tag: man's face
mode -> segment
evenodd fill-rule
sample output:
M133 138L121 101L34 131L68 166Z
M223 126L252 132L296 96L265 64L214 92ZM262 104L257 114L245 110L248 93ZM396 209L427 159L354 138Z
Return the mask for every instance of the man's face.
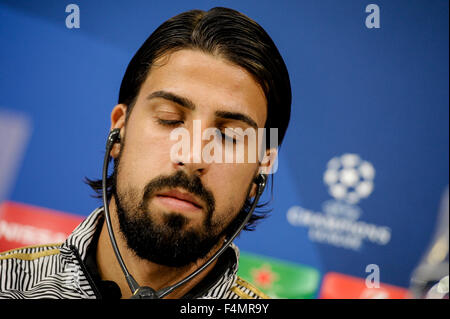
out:
M194 139L194 120L201 120L201 130L212 127L224 132L226 128L250 128L254 125L264 127L268 110L264 93L252 76L243 69L219 57L193 50L180 50L164 56L155 63L142 86L131 113L125 125L124 116L118 108L124 109L124 105L118 105L113 112L113 127L121 127L122 140L115 195L121 229L130 247L141 257L158 263L176 266L192 262L204 256L216 244L226 228L237 216L251 190L252 182L258 171L258 163L212 163L188 161L171 157L171 150L176 142L170 139L170 133L176 128L185 128ZM201 140L201 149L212 140ZM245 138L237 143L249 143ZM190 143L191 149L195 143L192 139Z

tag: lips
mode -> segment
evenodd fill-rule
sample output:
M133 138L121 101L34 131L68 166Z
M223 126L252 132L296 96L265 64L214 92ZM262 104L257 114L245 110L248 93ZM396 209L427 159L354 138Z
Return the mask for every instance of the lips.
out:
M196 207L197 208L202 209L202 206L199 200L197 199L192 195L191 194L182 192L175 189L171 190L159 193L156 196L163 199L165 198L169 199L173 199L181 201L186 202L186 204L190 204Z

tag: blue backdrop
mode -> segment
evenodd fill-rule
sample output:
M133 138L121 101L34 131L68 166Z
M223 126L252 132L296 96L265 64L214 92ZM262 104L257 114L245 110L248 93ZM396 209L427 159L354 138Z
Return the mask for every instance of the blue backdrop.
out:
M448 184L449 128L448 1L335 1L331 0L285 1L205 1L35 1L1 0L0 8L0 109L28 120L30 132L16 176L11 180L7 199L51 208L86 216L101 203L89 196L93 193L81 180L85 177L100 177L105 138L110 125L110 111L116 103L121 79L131 57L153 30L167 19L185 10L225 6L239 10L259 22L272 37L284 58L290 72L293 95L291 124L281 151L278 171L275 175L271 217L260 224L255 232L243 234L238 241L240 249L316 267L323 274L331 270L364 278L367 264L379 264L382 282L407 287L411 273L431 240L442 193ZM72 2L80 7L80 28L67 29L65 8ZM380 9L380 28L366 28L366 5L376 3Z

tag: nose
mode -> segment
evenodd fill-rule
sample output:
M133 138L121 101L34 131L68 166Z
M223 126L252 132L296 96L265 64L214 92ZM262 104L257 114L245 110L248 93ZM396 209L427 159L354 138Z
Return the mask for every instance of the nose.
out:
M208 170L210 166L210 163L205 162L202 155L203 150L205 146L209 141L203 140L202 135L206 127L202 127L202 120L193 120L193 124L187 132L189 136L184 138L184 142L183 146L185 150L182 150L181 155L179 151L178 154L171 154L175 155L172 159L173 165L176 170L183 169L189 174L194 174L200 176L204 175ZM186 150L190 151L186 154L185 149Z
M201 176L205 174L207 170L202 163L187 163L180 161L178 162L173 164L176 170L185 170L188 175L190 175L194 174L200 177Z

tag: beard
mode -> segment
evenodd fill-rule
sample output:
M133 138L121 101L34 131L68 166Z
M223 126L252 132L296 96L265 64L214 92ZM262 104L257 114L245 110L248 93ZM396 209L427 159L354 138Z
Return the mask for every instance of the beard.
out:
M212 192L203 186L198 176L189 177L182 169L169 176L161 175L151 180L144 188L143 192L131 187L118 191L117 184L117 177L121 154L118 155L113 175L113 185L112 189L117 209L117 214L121 232L129 248L140 258L162 265L173 267L182 267L205 257L213 248L223 236L228 236L234 233L244 220L248 212L245 208L245 199L239 210L230 207L224 216L237 215L228 225L224 220L214 220L215 202ZM180 213L164 211L161 215L163 219L159 223L149 208L149 202L158 192L165 188L182 188L201 199L205 204L202 213L204 217L201 227L188 227L189 219ZM245 196L247 198L251 189L251 183Z

